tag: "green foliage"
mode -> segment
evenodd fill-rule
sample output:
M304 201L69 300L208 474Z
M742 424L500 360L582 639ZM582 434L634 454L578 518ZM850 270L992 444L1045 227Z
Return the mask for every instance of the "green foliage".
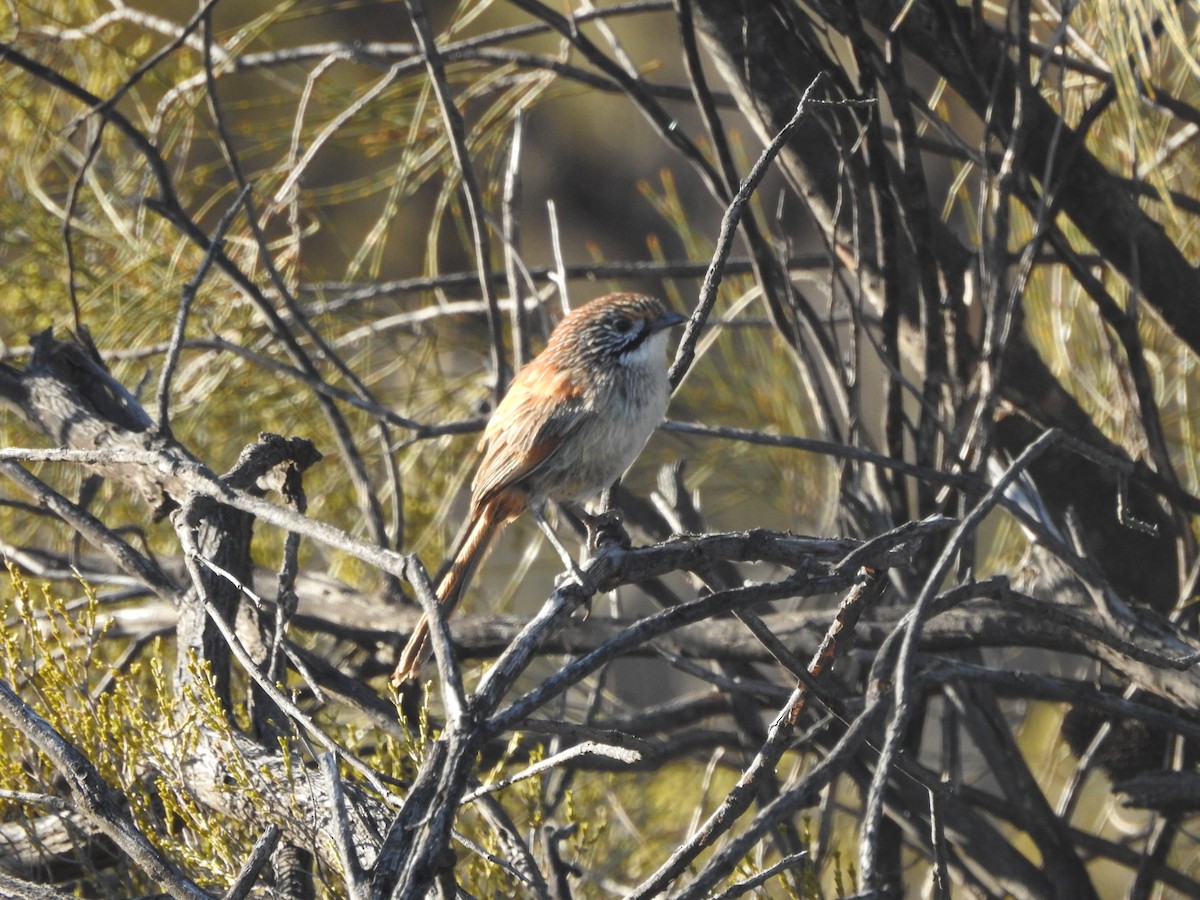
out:
M170 858L182 866L197 883L224 890L235 877L261 833L261 824L222 814L186 788L182 772L202 733L229 738L232 733L206 666L189 665L190 681L181 702L167 672L172 662L168 644L158 640L142 654L127 660L123 641L108 636L109 621L92 589L82 584L80 598L69 602L44 586L39 592L11 566L7 585L0 593L0 609L7 626L0 634L0 676L60 734L91 761L108 784L126 796L135 824ZM0 789L58 796L62 793L59 773L6 721L0 721ZM252 769L234 752L224 756L225 783L217 788L235 794L241 804L254 804L259 791L280 791L272 772ZM121 866L117 882L81 873L76 887L88 897L122 898L152 891L154 887L134 866ZM17 800L0 799L0 819L6 822L30 822L47 811ZM281 759L287 764L296 759L290 740L280 741ZM313 777L284 765L288 777Z
M168 645L158 640L141 655L127 660L125 642L108 636L110 622L91 588L82 584L79 599L68 601L46 587L37 590L10 565L7 583L0 591L0 612L7 625L0 633L0 675L53 728L93 763L104 780L127 797L134 822L156 845L202 885L228 886L260 833L259 825L220 814L191 794L180 777L180 766L194 748L201 729L227 736L231 733L206 668L193 665L184 703L178 702L166 671L171 663ZM6 720L0 720L0 790L61 796L61 776ZM117 881L81 873L75 885L86 897L122 898L152 891L155 887L133 866L120 866ZM262 773L251 772L234 753L225 758L227 777L223 790L244 794L263 789ZM26 824L49 811L22 801L0 798L0 821Z

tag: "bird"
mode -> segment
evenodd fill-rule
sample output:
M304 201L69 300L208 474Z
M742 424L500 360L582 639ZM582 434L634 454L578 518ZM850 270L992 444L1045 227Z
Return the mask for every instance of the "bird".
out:
M554 328L543 351L519 370L489 419L479 443L481 459L473 479L469 514L436 588L436 598L447 616L452 612L499 530L529 509L571 567L575 564L545 523L542 510L547 501L574 506L604 494L634 462L667 412L671 389L665 359L669 329L688 321L658 298L634 293L612 293L593 299L566 315ZM422 616L401 654L390 682L397 689L415 680L430 654L429 621Z

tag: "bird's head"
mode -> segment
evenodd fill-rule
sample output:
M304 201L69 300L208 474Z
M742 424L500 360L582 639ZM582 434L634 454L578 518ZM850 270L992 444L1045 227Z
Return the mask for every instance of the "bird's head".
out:
M547 351L557 356L566 356L600 365L638 366L661 361L664 356L667 329L688 321L685 317L671 310L658 298L631 293L615 293L599 297L574 310L559 323L550 338Z

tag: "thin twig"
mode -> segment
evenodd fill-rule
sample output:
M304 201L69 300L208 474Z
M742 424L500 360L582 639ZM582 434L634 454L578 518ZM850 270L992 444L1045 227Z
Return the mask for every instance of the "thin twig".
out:
M529 328L521 287L521 281L517 273L520 227L516 213L522 191L522 185L520 161L525 121L523 111L519 108L514 116L508 166L505 171L502 204L502 221L504 244L505 272L512 315L513 369L520 369L532 356Z
M804 866L811 866L812 862L808 851L802 851L785 857L752 877L736 883L720 893L713 896L713 900L733 900L755 889L777 875L788 870Z
M444 65L435 39L430 30L421 0L404 0L418 39L434 89L439 101L450 146L462 180L462 189L472 231L480 291L487 302L490 332L492 341L492 363L496 379L494 397L497 404L508 387L510 373L503 343L503 322L490 273L491 257L490 241L481 192L467 148L466 131L462 116L456 105L445 74Z
M428 625L429 637L437 667L443 702L449 720L459 722L466 714L467 704L460 667L453 649L446 611L438 600L433 586L424 568L418 565L410 579Z
M893 675L895 709L887 727L885 741L875 768L863 815L864 836L860 844L860 868L864 886L875 887L877 852L885 789L913 712L911 700L915 653L926 614L942 586L943 581L963 543L971 537L981 521L1000 501L1007 486L1059 438L1059 432L1052 429L1045 432L1029 446L954 530L908 615Z
M0 471L22 490L73 528L99 550L107 554L122 570L148 587L159 597L177 607L180 603L180 590L153 560L143 555L89 512L66 498L23 468L10 452L0 447Z
M697 305L686 327L670 371L670 381L673 389L681 383L692 363L700 334L716 300L717 290L723 277L725 261L729 255L738 224L746 205L776 156L811 110L810 97L821 81L818 76L806 89L797 106L796 112L764 150L730 202L723 216L716 248L704 278Z
M282 830L279 825L272 823L257 840L230 888L224 896L224 900L244 900L248 897L256 882L278 845Z
M216 252L222 249L225 235L249 194L250 186L246 185L237 195L219 221L199 268L183 289L174 327L166 352L156 394L156 404L158 412L158 427L161 435L169 439L172 435L169 421L170 413L170 394L171 382L181 354L192 304L199 289L213 265Z
M630 765L642 759L641 753L636 750L604 744L588 740L539 761L512 775L495 782L486 784L465 795L462 802L469 803L486 794L497 792L525 780L532 778L572 760L585 756L600 756Z
M320 765L329 791L333 822L333 830L343 871L348 900L366 900L369 890L364 882L364 871L359 861L358 854L339 772L336 753L327 752L319 755Z

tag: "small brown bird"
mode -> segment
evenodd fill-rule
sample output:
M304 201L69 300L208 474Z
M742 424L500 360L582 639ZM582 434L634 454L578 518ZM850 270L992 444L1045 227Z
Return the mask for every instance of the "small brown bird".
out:
M578 503L603 493L630 467L667 411L670 389L665 360L667 329L687 320L653 297L617 292L597 298L570 313L556 326L544 350L518 372L485 428L479 447L484 454L474 479L469 517L435 593L449 616L498 530L528 508L540 519L544 502ZM428 622L423 616L400 656L391 681L396 686L416 677L430 651Z

